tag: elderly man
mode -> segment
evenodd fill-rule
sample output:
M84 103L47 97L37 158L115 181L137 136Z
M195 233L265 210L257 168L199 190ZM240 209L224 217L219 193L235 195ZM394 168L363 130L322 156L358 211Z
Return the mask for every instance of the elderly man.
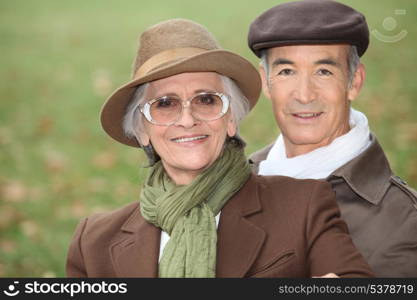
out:
M365 69L359 58L365 53L369 43L369 33L365 17L352 8L337 2L311 0L286 3L275 6L262 14L251 24L248 37L248 43L253 52L261 58L260 71L265 96L272 101L274 115L281 132L276 142L253 154L251 160L253 168L261 175L282 175L300 178L325 179L331 183L343 216L347 223L354 242L379 277L417 277L417 193L392 172L383 151L374 134L370 132L366 115L351 108L351 103L359 94L365 78Z

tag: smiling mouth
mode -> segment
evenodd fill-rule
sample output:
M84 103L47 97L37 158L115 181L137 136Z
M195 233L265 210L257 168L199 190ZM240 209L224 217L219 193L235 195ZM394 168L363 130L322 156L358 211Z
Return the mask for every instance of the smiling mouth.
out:
M323 114L323 112L318 112L320 113L295 113L291 114L292 116L303 119L311 119L316 118Z
M191 141L201 140L209 137L207 136L209 135L201 135L199 136L188 137L184 137L174 138L170 140L177 143L193 142Z

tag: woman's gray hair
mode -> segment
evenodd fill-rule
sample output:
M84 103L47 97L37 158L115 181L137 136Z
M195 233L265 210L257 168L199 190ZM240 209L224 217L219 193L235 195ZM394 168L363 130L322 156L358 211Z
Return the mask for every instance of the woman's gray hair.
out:
M348 62L348 74L349 78L348 85L349 89L352 85L353 79L356 72L360 63L360 56L359 58L357 47L353 45L349 48L348 58L347 56ZM268 49L265 49L261 51L261 60L260 64L264 69L265 70L266 78L269 78L269 72L268 53Z
M146 101L145 94L149 83L145 83L137 87L127 108L126 111L123 122L123 126L124 132L127 137L131 139L137 139L138 143L142 146L140 139L140 135L144 132L143 129L143 116L138 107Z
M139 105L141 105L148 101L145 96L149 83L145 83L137 87L127 108L126 111L123 123L124 132L127 137L132 139L136 139L141 146L143 146L140 136L144 133L144 117L139 109ZM220 75L223 85L225 95L226 93L230 98L230 109L232 117L237 129L237 134L239 131L239 125L241 120L249 113L250 109L249 101L234 81L230 78L224 75ZM150 148L143 147L149 159L151 165L158 159L157 154Z

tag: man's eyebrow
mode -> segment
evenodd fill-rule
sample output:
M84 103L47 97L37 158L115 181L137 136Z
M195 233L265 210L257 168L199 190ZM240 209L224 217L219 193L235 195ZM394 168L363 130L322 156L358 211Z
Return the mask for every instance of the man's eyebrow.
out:
M279 58L275 59L272 63L272 67L279 66L277 65L286 64L292 65L296 64L292 61L284 58Z
M324 64L325 65L329 65L337 67L341 67L340 63L336 62L334 59L328 58L324 58L326 59L321 59L315 62L314 64L316 65L320 65Z

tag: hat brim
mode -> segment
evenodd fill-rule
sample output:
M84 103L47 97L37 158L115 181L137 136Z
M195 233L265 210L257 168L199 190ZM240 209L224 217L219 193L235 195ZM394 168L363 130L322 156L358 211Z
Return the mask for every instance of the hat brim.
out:
M104 104L101 110L101 124L106 133L118 142L134 147L141 147L135 139L128 138L124 133L123 128L123 121L127 107L137 87L142 84L186 72L216 72L226 76L234 80L249 101L250 109L255 105L260 95L261 89L261 80L258 72L252 64L244 58L234 53L224 50L212 50L203 53L177 60L172 63L164 65L150 72L144 76L131 81L117 89L107 100Z

